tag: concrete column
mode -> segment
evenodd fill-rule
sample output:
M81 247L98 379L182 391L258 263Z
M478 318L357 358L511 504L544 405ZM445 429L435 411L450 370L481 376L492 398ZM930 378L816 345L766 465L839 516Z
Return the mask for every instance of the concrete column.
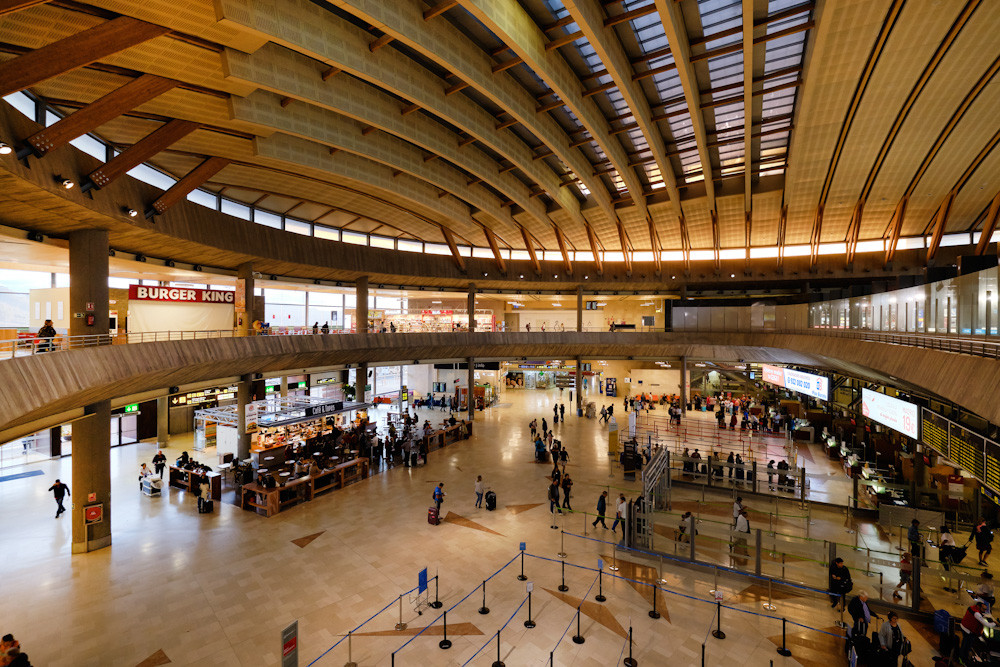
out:
M367 394L365 388L368 383L368 363L360 363L357 369L356 376L356 399L360 402L366 402L366 398Z
M57 458L61 456L61 436L62 426L57 426L49 429L50 447L50 456L53 458Z
M285 399L288 395L288 376L282 376L280 382L280 396Z
M250 435L245 431L246 417L246 405L250 402L251 384L254 378L249 374L241 376L237 386L237 433L238 443L237 458L242 461L250 458Z
M688 401L688 394L689 374L686 356L681 356L681 375L680 380L681 410L682 414L686 414L686 405Z
M169 446L169 397L166 396L157 398L156 402L157 416L156 420L157 428L157 444L158 448L163 448Z
M356 318L355 331L358 333L366 333L368 329L368 276L357 278L355 283L356 291Z
M475 385L474 376L474 359L470 357L467 358L468 374L468 398L467 402L468 414L468 420L473 421L475 417L475 404L473 390Z
M467 299L468 319L468 328L469 332L475 331L475 319L474 315L475 311L476 295L476 288L474 284L469 284Z
M576 363L575 390L576 388L576 409L580 410L583 406L583 385L582 362L582 356L577 356L575 361Z
M577 325L576 329L579 333L583 331L583 313L584 309L583 294L583 287L578 285L577 290ZM579 391L579 385L578 387L578 393Z
M236 330L237 336L245 336L252 331L253 319L262 319L263 314L255 314L254 303L254 283L253 266L249 263L245 263L238 266L237 281L237 291L236 300L238 305L242 297L243 307L243 313L237 307L236 314Z
M72 523L72 553L81 553L106 547L111 544L110 422L110 400L84 406L87 417L75 423L73 429L73 455L70 503ZM69 233L70 286L69 299L71 317L69 331L70 335L106 335L109 331L108 303L109 245L107 230L82 230ZM104 505L102 522L88 526L84 523L85 506L98 503ZM87 314L95 317L92 325L87 324ZM92 493L95 500L87 500Z

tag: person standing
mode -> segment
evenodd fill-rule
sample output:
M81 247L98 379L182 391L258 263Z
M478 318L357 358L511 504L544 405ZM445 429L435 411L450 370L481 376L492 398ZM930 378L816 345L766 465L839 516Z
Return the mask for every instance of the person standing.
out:
M996 624L985 617L986 609L986 603L981 599L977 598L967 610L960 624L963 636L960 648L960 658L964 664L968 664L969 651L976 638L981 637L984 628L995 628Z
M993 538L993 534L991 530L987 528L985 520L981 520L976 526L973 531L973 536L975 540L977 550L979 554L979 565L986 566L988 565L986 561L992 549L991 545Z
M479 475L475 483L475 491L476 497L475 508L481 508L484 494L484 486L481 474Z
M604 490L599 497L597 503L597 513L598 517L593 521L592 525L595 527L599 521L604 529L608 528L605 521L606 511L606 507L608 492Z
M862 590L851 600L847 607L847 611L851 615L853 622L852 637L867 637L868 633L868 629L872 616L878 617L878 615L871 611L867 605L868 597L868 592Z
M835 607L853 587L853 584L850 572L844 563L844 559L837 557L829 569L829 593L831 601L831 608Z
M564 474L561 485L563 490L563 501L562 506L563 508L572 510L570 503L571 487L572 489L573 482L569 474Z
M37 335L39 339L38 352L46 352L54 350L53 340L56 335L56 331L54 327L51 319L46 319L43 325L39 330Z
M548 498L550 502L550 514L554 515L557 510L561 514L562 514L559 501L559 484L554 478L548 489Z
M61 482L59 479L56 479L53 485L48 490L53 492L55 500L57 504L57 511L54 518L59 518L60 514L66 511L63 505L63 500L66 495L71 495L69 487Z
M949 570L952 562L953 553L957 545L949 529L945 526L941 526L939 536L939 558L942 565L945 570Z
M553 425L557 424L559 421L559 412L558 405L554 405L553 408Z
M898 665L898 659L902 652L906 639L898 623L898 615L894 612L890 611L887 616L887 622L881 625L878 632L879 642L888 660L885 664L895 667Z
M565 422L565 404L560 403L559 408L559 412L560 420L564 422Z
M432 497L438 512L439 517L440 515L440 510L444 499L445 493L443 490L444 482L439 482L435 488Z
M741 496L738 496L734 502L732 510L733 518L733 522L734 528L739 520L738 519L740 515L744 510L743 500Z
M155 472L161 480L163 478L164 468L165 470L166 458L162 451L163 450L158 450L157 454L152 458L152 462L154 466Z
M922 558L924 551L922 548L921 537L919 530L920 521L915 518L911 522L911 524L907 531L907 538L910 544L910 552L912 556Z

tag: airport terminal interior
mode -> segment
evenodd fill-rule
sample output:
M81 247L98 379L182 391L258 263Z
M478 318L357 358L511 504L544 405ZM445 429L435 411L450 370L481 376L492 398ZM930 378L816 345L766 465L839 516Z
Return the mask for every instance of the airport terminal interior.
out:
M0 0L0 667L15 666L661 666L1000 665L991 546L1000 524L1000 229L999 3L972 0Z

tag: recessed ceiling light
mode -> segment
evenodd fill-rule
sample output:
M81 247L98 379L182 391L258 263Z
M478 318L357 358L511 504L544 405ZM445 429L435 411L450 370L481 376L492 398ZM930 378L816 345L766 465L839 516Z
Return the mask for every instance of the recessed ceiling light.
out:
M733 278L735 278L735 273L731 273L730 277Z
M0 142L0 155L7 155L12 153L12 148L7 144L3 142Z
M519 278L522 279L524 278L524 275L523 274L519 274Z
M63 179L61 182L62 187L68 190L74 188L75 184L72 180L68 179Z

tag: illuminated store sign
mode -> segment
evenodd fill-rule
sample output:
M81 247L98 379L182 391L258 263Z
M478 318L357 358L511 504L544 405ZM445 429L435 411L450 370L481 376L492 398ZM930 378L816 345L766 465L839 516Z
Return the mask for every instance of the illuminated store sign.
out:
M918 416L918 406L913 404L863 387L862 392L862 408L864 416L917 440L919 427Z
M159 301L201 303L235 304L235 292L194 288L176 288L129 285L129 299L140 301Z
M826 377L785 368L762 365L762 379L766 382L814 397L826 401L829 396L829 381Z

